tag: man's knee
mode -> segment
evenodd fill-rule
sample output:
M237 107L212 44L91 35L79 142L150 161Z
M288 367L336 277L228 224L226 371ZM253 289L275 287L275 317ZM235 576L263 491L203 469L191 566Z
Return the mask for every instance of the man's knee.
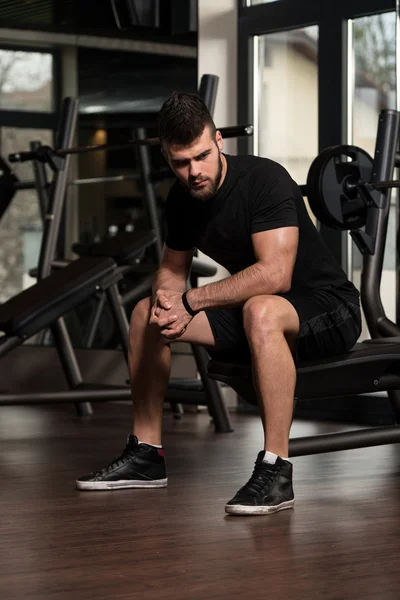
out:
M138 302L132 312L130 322L130 329L131 331L136 328L148 324L152 303L152 299L149 297L147 297Z
M160 335L160 330L159 326L155 324L151 325L149 323L150 316L152 305L152 297L147 297L138 302L132 312L130 323L130 339L131 343L136 344L141 335L149 328L161 342L166 344L170 341L164 336Z
M274 332L287 333L293 333L297 334L299 325L296 311L290 303L285 299L279 296L269 295L251 297L243 306L243 322L246 335L249 339L261 336L269 335Z
M251 337L256 334L266 330L277 326L277 320L273 305L272 296L255 296L246 301L243 307L243 324L246 335Z

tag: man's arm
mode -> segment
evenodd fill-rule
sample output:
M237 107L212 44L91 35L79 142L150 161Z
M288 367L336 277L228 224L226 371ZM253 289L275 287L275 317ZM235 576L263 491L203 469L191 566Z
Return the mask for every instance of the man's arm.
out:
M249 298L259 295L270 295L290 291L292 275L297 253L298 241L298 228L293 226L280 228L256 233L251 236L255 255L257 262L243 270L223 280L190 290L187 295L190 307L194 310L201 310L207 308L233 307L243 305Z
M193 250L185 251L179 251L171 249L164 245L162 260L159 268L155 275L152 288L154 297L159 289L165 290L176 291L183 293L186 288L186 283L188 278L193 257Z
M164 294L170 292L181 294L185 291L188 278L193 257L193 250L183 251L174 250L164 245L163 254L160 266L153 279L152 292L153 304L151 312L150 323L156 323L160 317L166 316L162 311L171 308L171 304L168 299Z

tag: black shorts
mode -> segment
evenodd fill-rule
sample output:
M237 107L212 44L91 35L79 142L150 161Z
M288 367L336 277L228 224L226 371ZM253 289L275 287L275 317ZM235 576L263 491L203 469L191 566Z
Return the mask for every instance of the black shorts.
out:
M299 317L300 325L295 356L296 362L321 358L343 353L351 349L357 341L361 332L361 315L359 305L339 298L323 290L319 290L311 295L302 295L291 292L284 294L277 294L290 302L294 307ZM215 347L208 350L211 357L222 354L228 356L250 356L250 352L243 326L242 308L231 308L227 309L206 309L205 312L210 324L215 340Z

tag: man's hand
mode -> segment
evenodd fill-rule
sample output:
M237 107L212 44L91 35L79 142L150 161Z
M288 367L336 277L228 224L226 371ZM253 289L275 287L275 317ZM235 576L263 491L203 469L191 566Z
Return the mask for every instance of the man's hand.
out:
M153 306L151 311L150 324L158 324L161 329L161 334L165 336L167 339L172 340L179 338L185 331L187 326L193 317L188 314L182 302L182 293L162 290L157 290L154 300Z

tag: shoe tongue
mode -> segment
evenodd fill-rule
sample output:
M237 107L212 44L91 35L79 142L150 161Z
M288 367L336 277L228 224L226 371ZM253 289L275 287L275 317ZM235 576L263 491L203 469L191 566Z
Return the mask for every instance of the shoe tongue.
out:
M257 463L263 462L263 460L265 456L265 451L263 450L258 453L257 459Z
M135 435L131 434L129 434L127 440L127 444L134 447L138 446L138 439Z

